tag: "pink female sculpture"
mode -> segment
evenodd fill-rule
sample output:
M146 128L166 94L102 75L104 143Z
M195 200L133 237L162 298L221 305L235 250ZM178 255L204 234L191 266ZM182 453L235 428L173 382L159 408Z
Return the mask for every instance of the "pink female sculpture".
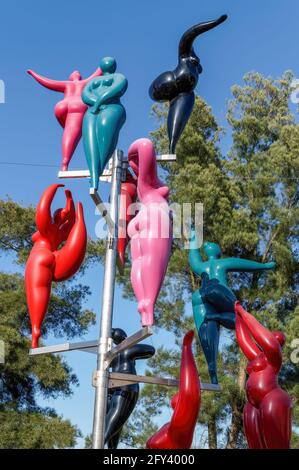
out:
M82 124L84 115L87 109L87 105L84 104L81 97L83 89L90 80L97 76L103 75L99 67L91 76L86 79L82 80L80 73L77 71L72 72L68 80L64 81L58 81L46 78L38 74L31 70L27 72L32 76L43 86L51 90L64 93L64 99L56 104L54 111L56 117L59 123L64 129L62 141L62 153L63 157L62 162L62 170L67 171L71 159L82 136Z
M154 307L164 279L170 255L172 242L172 223L168 200L169 189L158 179L155 150L152 142L148 139L143 138L135 141L129 148L128 155L129 164L137 177L137 194L141 204L139 212L130 222L128 228L128 234L131 240L131 256L132 260L131 281L134 292L138 302L138 311L141 316L143 326L150 326L154 324Z

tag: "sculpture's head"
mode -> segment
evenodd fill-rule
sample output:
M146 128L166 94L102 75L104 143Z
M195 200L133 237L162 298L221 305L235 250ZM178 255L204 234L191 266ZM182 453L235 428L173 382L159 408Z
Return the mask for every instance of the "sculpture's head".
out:
M219 244L211 242L205 242L203 246L203 248L204 252L208 259L215 258L219 258L221 255L221 249L219 245Z
M275 338L276 338L282 348L284 346L286 339L286 337L283 332L279 331L273 331L272 333Z
M116 70L117 65L116 60L112 57L105 57L103 58L102 58L99 65L101 69L103 74L111 74L115 72Z
M195 39L200 35L214 28L222 23L227 19L227 15L223 15L216 20L197 24L193 26L186 31L181 38L179 45L179 60L187 61L197 69L199 75L202 71L202 67L200 61L193 48L193 44Z
M82 77L81 76L80 72L76 70L77 71L73 71L69 77L69 80L73 81L80 80L81 80Z
M115 344L119 344L127 338L127 335L124 330L123 330L119 328L112 328L111 333L111 334L113 341Z

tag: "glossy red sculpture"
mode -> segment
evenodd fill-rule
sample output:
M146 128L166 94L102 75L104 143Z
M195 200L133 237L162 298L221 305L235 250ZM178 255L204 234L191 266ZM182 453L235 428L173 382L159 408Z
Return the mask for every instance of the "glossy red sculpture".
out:
M120 260L122 267L124 267L125 261L125 253L130 237L129 239L127 228L129 223L135 215L136 212L130 211L130 205L136 202L137 196L137 180L128 170L126 176L126 181L121 184L121 194L119 216L118 243L118 252Z
M148 440L146 446L150 449L187 449L191 446L196 425L201 402L201 389L200 380L192 351L192 342L194 335L194 331L189 331L184 337L181 362L179 392L171 399L171 405L174 411L171 421L163 426L161 429Z
M249 375L246 385L247 404L244 409L244 428L249 448L254 449L286 449L290 448L292 403L290 396L278 385L278 377L282 364L282 347L286 341L283 333L278 331L271 332L263 326L250 314L243 309L239 302L235 302L236 320L236 334L239 345L248 360L247 371Z
M87 236L83 213L82 203L78 203L76 212L71 192L65 189L66 201L66 206L55 211L52 219L51 212L51 204L58 188L65 186L61 184L55 184L47 187L40 200L36 212L36 223L38 230L31 238L34 244L27 262L25 272L25 282L27 301L32 328L32 348L36 348L41 334L41 326L48 308L50 298L52 281L59 282L67 279L76 273L84 259L86 248ZM64 241L63 247L59 248Z

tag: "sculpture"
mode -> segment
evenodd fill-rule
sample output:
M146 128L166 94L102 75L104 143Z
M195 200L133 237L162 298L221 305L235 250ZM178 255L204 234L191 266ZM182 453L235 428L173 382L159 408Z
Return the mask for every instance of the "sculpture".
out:
M108 398L105 431L105 441L109 449L116 449L118 445L119 440L123 426L126 422L134 409L138 399L139 393L139 384L135 383L130 385L120 387L108 390ZM131 374L136 374L135 361L137 360L150 358L155 354L155 350L152 346L144 344L136 344L123 351L116 356L111 363L112 372ZM114 343L118 344L125 340L127 335L121 328L112 329L111 335Z
M236 302L235 306L236 318L236 336L240 347L249 362L246 369L249 376L246 385L247 404L244 409L244 428L249 448L254 449L286 449L290 448L292 403L290 396L278 385L278 377L282 364L282 348L285 342L285 335L279 331L271 332L258 322L253 316L243 309L240 303Z
M45 190L39 202L36 212L36 223L38 231L31 237L34 244L27 262L25 272L25 282L27 301L32 328L32 348L38 347L38 342L41 335L41 327L49 304L52 282L60 282L73 276L80 267L84 259L86 248L87 236L83 213L82 203L78 203L76 213L71 192L65 189L66 201L66 207L55 211L52 218L51 213L51 204L58 188L65 186L61 184L53 184ZM65 243L60 249L60 244Z
M63 81L58 81L49 79L38 74L31 70L26 71L38 82L45 87L51 90L64 93L64 99L56 104L54 111L57 119L59 123L64 129L62 141L62 170L67 172L70 161L82 136L82 124L84 115L88 107L83 102L81 97L83 89L90 80L102 73L99 67L91 76L83 80L79 72L75 71L70 75L69 80Z
M134 292L138 302L138 311L141 316L143 326L150 326L154 324L154 307L166 272L171 250L172 240L172 226L171 215L167 200L168 200L169 189L158 179L155 152L153 144L149 139L142 138L135 141L130 147L128 153L129 164L137 177L137 191L141 206L139 212L130 222L128 228L128 234L131 239L131 256L132 260L131 281Z
M174 412L170 422L166 424L148 440L146 446L150 449L187 449L191 446L200 408L201 400L201 389L200 380L192 351L192 342L194 335L194 331L189 331L184 338L182 352L179 387L179 392L172 398L171 403Z
M137 179L127 170L126 177L126 181L121 184L121 194L119 214L118 242L118 252L122 268L124 267L125 261L125 253L127 245L129 241L129 237L127 231L128 225L130 221L135 215L130 211L130 206L136 201L137 195Z
M204 253L207 257L207 261L204 261L201 256L196 237L195 231L192 231L190 244L189 259L190 266L192 270L196 275L201 276L205 274L201 288L193 293L192 298L192 302L194 318L199 337L208 365L209 373L212 383L218 384L217 371L217 360L220 330L220 324L229 329L234 329L235 325L235 320L234 303L236 299L227 282L227 272L250 272L268 270L275 268L275 262L265 263L261 263L251 260L236 258L222 258L220 246L216 243L206 242L203 246Z
M178 58L178 64L174 71L168 71L163 73L156 78L151 85L149 91L150 97L155 101L161 102L166 101L170 102L167 124L168 129L169 147L169 153L174 154L177 143L189 119L194 105L195 99L194 90L197 84L199 75L202 71L200 61L193 48L193 43L196 37L223 23L227 18L226 14L216 20L195 25L186 31L181 38L179 45Z
M120 101L120 97L124 94L127 89L127 79L121 74L115 72L117 64L114 58L110 57L105 57L100 61L100 65L103 75L95 78L88 82L82 93L82 97L83 101L88 107L83 120L83 141L86 158L90 173L90 183L92 188L98 189L98 184L99 178L117 146L118 138L120 130L126 119L126 112Z

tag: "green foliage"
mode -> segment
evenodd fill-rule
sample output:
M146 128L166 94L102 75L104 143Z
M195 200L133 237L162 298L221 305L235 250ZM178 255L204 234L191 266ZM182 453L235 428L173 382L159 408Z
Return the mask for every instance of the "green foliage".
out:
M81 435L78 431L68 420L64 420L52 411L43 409L38 412L29 412L10 410L3 412L0 410L1 431L0 436L0 448L5 449L20 449L18 448L29 449L69 448L74 446L76 442L76 438Z

